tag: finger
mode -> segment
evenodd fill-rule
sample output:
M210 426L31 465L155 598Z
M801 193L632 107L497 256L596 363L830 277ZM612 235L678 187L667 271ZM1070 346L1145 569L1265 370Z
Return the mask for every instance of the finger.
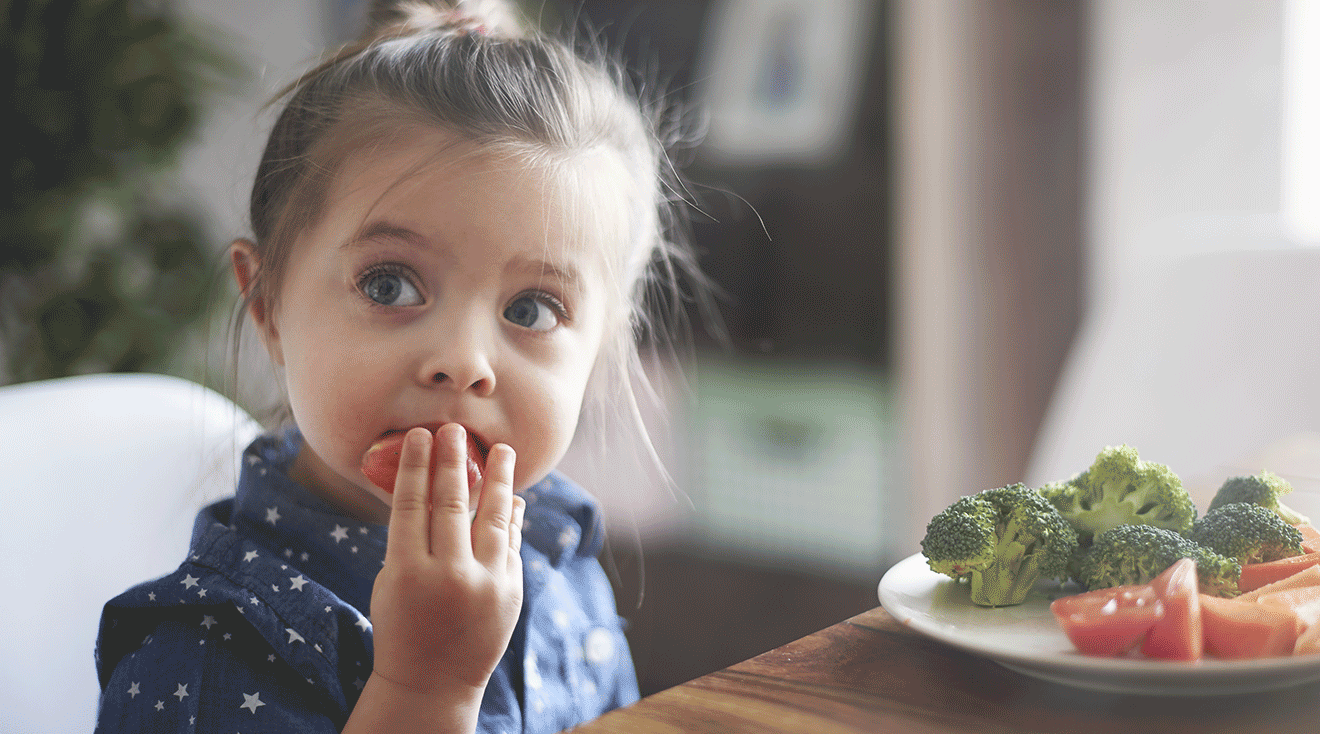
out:
M509 535L509 546L512 557L509 561L520 558L519 554L522 540L522 529L525 517L526 501L522 496L515 495L513 499L513 512Z
M459 424L446 424L437 431L435 449L438 453L431 493L430 552L437 557L454 558L461 554L471 557L471 547L467 461L467 442L465 429Z
M505 565L509 546L509 536L514 504L512 487L516 457L514 450L505 444L496 444L488 453L481 495L475 520L472 526L474 555L478 561L490 567L502 569Z
M425 428L413 428L406 434L401 451L399 468L396 476L389 523L389 539L386 550L387 560L392 557L397 558L402 554L423 554L428 551L429 519L428 485L430 478L430 458L433 447L433 437Z

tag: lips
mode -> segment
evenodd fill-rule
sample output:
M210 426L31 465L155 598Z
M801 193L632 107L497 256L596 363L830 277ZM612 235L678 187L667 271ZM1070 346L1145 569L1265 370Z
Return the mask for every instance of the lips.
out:
M369 448L363 457L362 471L372 483L389 493L393 493L406 431L393 431L388 433ZM466 433L467 445L467 476L469 489L475 489L482 479L486 452L470 431ZM438 455L434 448L431 455L430 473L433 475L437 465ZM427 428L433 433L433 429Z

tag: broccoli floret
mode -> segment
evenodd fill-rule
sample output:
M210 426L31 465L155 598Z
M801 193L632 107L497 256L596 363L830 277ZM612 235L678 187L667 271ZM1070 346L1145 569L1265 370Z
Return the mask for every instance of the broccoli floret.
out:
M1234 596L1238 594L1237 582L1242 569L1237 561L1206 548L1173 531L1149 525L1124 524L1096 535L1091 546L1082 556L1077 581L1089 589L1106 588L1128 584L1140 584L1149 582L1181 558L1193 558L1197 564L1198 581L1201 591L1218 596Z
M1193 541L1222 555L1232 557L1242 564L1266 562L1302 554L1302 536L1299 530L1286 522L1273 511L1256 504L1241 502L1221 505L1211 510L1200 520L1196 522L1190 536Z
M1227 479L1210 503L1208 511L1229 504L1246 502L1259 505L1273 511L1288 524L1297 525L1310 523L1308 518L1283 504L1280 497L1291 492L1293 488L1289 482L1281 477L1268 471L1262 471L1260 475L1235 477Z
M1041 487L1037 491L1058 509L1072 502L1072 496L1077 490L1078 481L1084 481L1087 472L1083 472L1068 480L1052 482Z
M1076 533L1047 500L1021 483L984 491L960 499L930 520L921 546L930 568L936 572L970 583L971 600L977 605L994 607L1021 604L1033 585L1041 578L1058 578L1065 575L1067 563L1077 545Z
M1183 534L1189 532L1196 517L1196 506L1177 475L1165 465L1139 459L1136 449L1124 445L1104 448L1088 469L1072 479L1047 485L1037 491L1052 503L1077 531L1081 545L1086 548L1097 535L1115 527L1128 524L1150 525Z

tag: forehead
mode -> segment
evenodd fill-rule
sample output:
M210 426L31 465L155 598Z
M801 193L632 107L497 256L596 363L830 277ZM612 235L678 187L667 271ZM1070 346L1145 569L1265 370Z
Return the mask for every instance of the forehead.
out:
M326 195L325 215L356 222L360 233L382 218L413 216L424 220L416 225L441 229L456 237L466 228L499 229L523 245L578 258L612 261L629 246L631 181L619 156L603 148L572 155L553 155L535 146L520 144L479 144L452 133L431 128L411 128L382 142L360 147L346 157Z

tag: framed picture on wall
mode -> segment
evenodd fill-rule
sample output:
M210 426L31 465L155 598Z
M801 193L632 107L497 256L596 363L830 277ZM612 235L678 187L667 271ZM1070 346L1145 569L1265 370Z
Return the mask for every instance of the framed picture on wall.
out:
M716 0L712 5L696 77L700 102L711 118L702 152L718 163L751 166L785 164L824 165L841 154L852 131L857 102L864 79L877 6L872 0Z

